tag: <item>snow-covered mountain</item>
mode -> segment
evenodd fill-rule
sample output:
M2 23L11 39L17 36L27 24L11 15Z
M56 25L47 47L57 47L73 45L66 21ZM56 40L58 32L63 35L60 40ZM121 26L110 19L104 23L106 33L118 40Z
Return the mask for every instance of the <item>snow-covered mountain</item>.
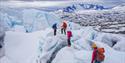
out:
M124 2L116 0L115 1L113 0L107 0L109 1L105 0L89 0L91 1L87 0L82 0L84 1L51 1L53 2L45 1L35 1L31 2L17 1L1 1L1 5L0 3L1 7L7 8L5 7L16 8L36 8L41 9L47 11L55 11L59 9L66 10L64 11L69 11L70 9L70 11L74 10L74 6L77 10L83 9L81 10L85 9L83 10L88 9L95 9L96 10L109 9L113 7L121 4L124 3ZM45 3L46 4L41 4L41 3Z
M63 8L63 12L73 12L81 10L101 10L112 9L110 7L106 7L102 5L90 4L78 3L77 4L73 4L70 6L65 7L67 8Z

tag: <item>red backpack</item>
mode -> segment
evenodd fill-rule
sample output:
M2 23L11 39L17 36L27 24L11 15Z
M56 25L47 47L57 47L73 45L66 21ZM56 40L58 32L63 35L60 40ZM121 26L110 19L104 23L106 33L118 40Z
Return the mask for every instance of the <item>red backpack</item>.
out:
M100 61L104 61L105 57L104 52L105 52L104 48L98 48L97 51L97 60Z
M72 37L72 32L71 31L67 31L67 36L68 38Z

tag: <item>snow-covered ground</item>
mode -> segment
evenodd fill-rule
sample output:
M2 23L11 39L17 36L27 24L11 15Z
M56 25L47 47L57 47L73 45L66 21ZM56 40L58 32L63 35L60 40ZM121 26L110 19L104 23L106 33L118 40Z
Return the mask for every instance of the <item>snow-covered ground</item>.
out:
M91 61L92 51L81 50L77 50L73 48L75 47L68 48L70 47L66 47L64 48L60 51L59 52L53 62L54 63L90 63ZM124 63L125 62L124 58L125 60L125 53L123 52L119 52L114 50L105 44L98 42L96 43L100 45L99 46L101 45L101 47L104 47L106 51L105 54L106 57L104 62L102 63Z
M105 53L106 58L105 59L104 63L124 63L125 61L125 53L122 51L125 51L124 46L125 37L119 36L118 38L118 35L106 34L100 33L96 31L92 28L90 27L84 28L79 26L78 28L74 27L73 26L72 33L73 31L73 36L71 42L72 40L72 46L70 47L65 46L67 45L67 43L66 36L60 33L60 29L58 29L57 37L53 35L53 30L50 28L48 28L44 30L38 31L31 33L19 32L15 31L10 31L6 32L5 41L4 40L5 46L5 56L3 56L0 60L1 63L35 63L39 62L44 63L50 62L55 63L81 63L85 62L86 63L90 63L91 59L92 52L91 45L90 47L91 42L95 42L96 43L98 47L104 47L106 52ZM112 40L118 40L118 42L113 46L115 47L109 46L112 45ZM115 49L119 48L118 49L118 50Z

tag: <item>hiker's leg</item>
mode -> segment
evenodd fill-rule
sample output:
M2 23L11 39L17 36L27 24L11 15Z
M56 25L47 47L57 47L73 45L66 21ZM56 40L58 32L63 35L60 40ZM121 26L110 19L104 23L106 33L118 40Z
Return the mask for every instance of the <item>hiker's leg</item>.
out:
M54 29L54 35L56 35L56 29Z
M66 29L64 29L64 32L66 36Z
M103 63L100 61L98 61L98 63Z
M71 39L69 39L69 44L71 47Z
M70 39L68 39L68 46L71 46Z
M57 29L55 29L55 36L57 33Z
M96 60L96 63L102 63L100 61Z
M61 34L63 34L63 28L61 28Z
M2 48L2 44L0 44L0 48Z
M4 37L0 37L0 48L2 48L4 43Z

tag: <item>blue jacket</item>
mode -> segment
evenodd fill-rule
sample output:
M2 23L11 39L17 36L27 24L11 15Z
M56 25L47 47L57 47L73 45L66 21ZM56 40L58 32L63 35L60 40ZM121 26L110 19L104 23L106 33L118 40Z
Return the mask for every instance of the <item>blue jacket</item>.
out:
M57 23L53 24L52 28L55 29L57 29Z

